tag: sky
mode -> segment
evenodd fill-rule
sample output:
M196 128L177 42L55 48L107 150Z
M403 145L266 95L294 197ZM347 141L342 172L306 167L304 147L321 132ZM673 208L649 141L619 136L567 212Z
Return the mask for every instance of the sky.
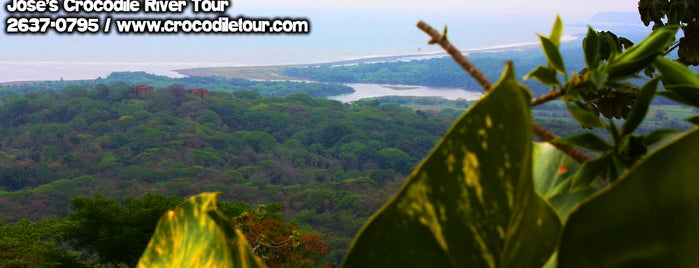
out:
M479 12L491 12L501 14L511 13L516 14L561 14L562 16L576 18L588 17L599 11L637 11L638 0L434 0L430 1L400 0L386 0L382 1L368 0L345 0L337 1L315 0L298 0L294 1L278 0L252 1L245 0L234 2L234 6L251 6L275 9L308 9L327 8L373 10L442 12L464 12L468 13Z
M457 0L410 1L402 0L345 0L337 1L303 0L288 1L278 0L232 0L232 6L226 11L229 17L241 16L259 18L288 17L304 17L311 21L311 33L299 35L242 34L224 35L122 35L114 33L90 35L70 34L8 35L4 33L4 23L0 24L0 51L0 82L24 80L64 79L89 79L107 75L112 71L146 71L158 74L172 75L171 70L199 67L318 63L381 55L391 55L438 51L439 47L426 45L427 36L414 27L418 20L424 20L439 29L448 25L450 40L460 48L468 49L537 41L536 33L548 33L556 15L560 14L566 24L586 24L595 13L603 11L620 11L637 12L637 0ZM7 15L3 7L0 12L0 22L5 22ZM188 17L192 14L176 14L171 16ZM2 0L6 4L12 0Z

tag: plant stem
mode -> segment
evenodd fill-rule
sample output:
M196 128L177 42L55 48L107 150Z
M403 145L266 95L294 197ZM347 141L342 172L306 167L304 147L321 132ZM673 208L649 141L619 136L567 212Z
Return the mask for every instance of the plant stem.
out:
M446 36L442 36L438 31L423 21L419 21L417 27L426 33L432 38L429 42L430 44L437 43L473 78L482 86L485 91L491 90L492 84L486 76L478 69L454 46L447 40ZM554 146L568 155L573 159L582 164L591 158L575 148L571 145L553 141L558 137L543 127L533 122L532 123L532 130L538 137ZM537 105L556 98L563 92L559 90L540 97L533 101L533 105L537 102Z
M677 42L676 42L669 48L664 52L663 56L666 56L674 50L679 47L680 43L678 40Z
M532 127L534 132L538 137L552 145L565 153L573 159L580 163L584 163L591 159L591 157L578 150L568 143L556 142L555 139L558 138L555 134L549 131L542 126L538 124L533 122Z
M545 103L556 99L562 95L563 94L563 90L556 90L548 93L544 95L540 96L532 101L532 107L534 107Z
M446 36L442 36L439 32L423 21L419 21L416 26L432 37L429 43L437 43L473 78L487 91L492 87L492 85L488 78L479 70L455 47L447 40Z

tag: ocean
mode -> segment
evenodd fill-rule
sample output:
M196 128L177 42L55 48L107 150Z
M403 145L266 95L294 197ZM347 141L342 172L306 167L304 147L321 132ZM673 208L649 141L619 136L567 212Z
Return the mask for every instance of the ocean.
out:
M175 69L206 67L273 65L321 63L369 57L439 52L441 47L426 44L429 38L414 25L420 20L425 20L439 30L448 25L448 38L461 50L536 42L536 33L548 34L555 17L508 14L494 15L488 14L409 12L393 13L382 11L310 10L289 10L279 11L233 8L229 10L228 17L242 16L256 18L271 18L276 17L305 18L311 22L311 32L307 34L173 34L169 35L133 34L82 34L2 35L0 46L0 82L16 81L93 79L106 76L113 71L145 71L151 73L176 77ZM566 35L571 36L585 33L585 26L566 27ZM577 24L584 25L585 21L572 21ZM8 14L1 13L3 18Z

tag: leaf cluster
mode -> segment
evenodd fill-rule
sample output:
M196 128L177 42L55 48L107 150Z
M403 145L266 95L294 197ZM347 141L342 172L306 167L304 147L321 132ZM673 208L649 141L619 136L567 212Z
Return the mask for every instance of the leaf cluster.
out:
M638 8L641 19L647 27L652 21L654 29L672 25L681 26L684 36L680 38L677 44L679 61L685 64L695 66L699 65L699 3L691 0L640 0Z

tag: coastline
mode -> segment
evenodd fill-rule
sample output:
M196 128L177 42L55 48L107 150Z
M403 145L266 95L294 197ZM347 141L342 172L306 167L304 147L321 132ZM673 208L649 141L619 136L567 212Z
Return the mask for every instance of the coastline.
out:
M0 70L11 69L15 72L19 69L20 77L0 79L0 86L10 86L41 82L66 80L64 81L91 80L106 76L113 72L130 71L136 72L140 71L175 78L187 76L213 76L254 80L293 81L301 81L305 79L280 75L287 68L303 68L311 66L341 66L372 63L406 61L448 57L447 53L442 51L390 55L377 55L333 61L312 63L243 65L233 63L173 62L97 62L93 61L87 62L49 62L45 61L29 62L4 61L0 63ZM461 50L462 54L497 52L534 49L539 47L539 42L530 42L526 43L516 43ZM580 38L572 36L565 36L563 42L569 42ZM69 70L70 74L62 75L58 70ZM50 78L38 72L51 74Z
M444 51L431 52L391 55L381 55L335 61L315 63L275 65L276 64L266 65L238 66L224 67L205 67L181 69L171 70L181 76L218 76L228 78L234 78L256 80L283 80L296 81L300 78L285 76L280 74L285 68L303 68L315 66L342 66L372 63L406 61L449 57L448 53ZM540 42L530 42L526 43L519 43L460 50L465 55L476 53L501 52L506 51L536 49L540 46ZM561 42L569 42L579 39L574 36L569 36Z

